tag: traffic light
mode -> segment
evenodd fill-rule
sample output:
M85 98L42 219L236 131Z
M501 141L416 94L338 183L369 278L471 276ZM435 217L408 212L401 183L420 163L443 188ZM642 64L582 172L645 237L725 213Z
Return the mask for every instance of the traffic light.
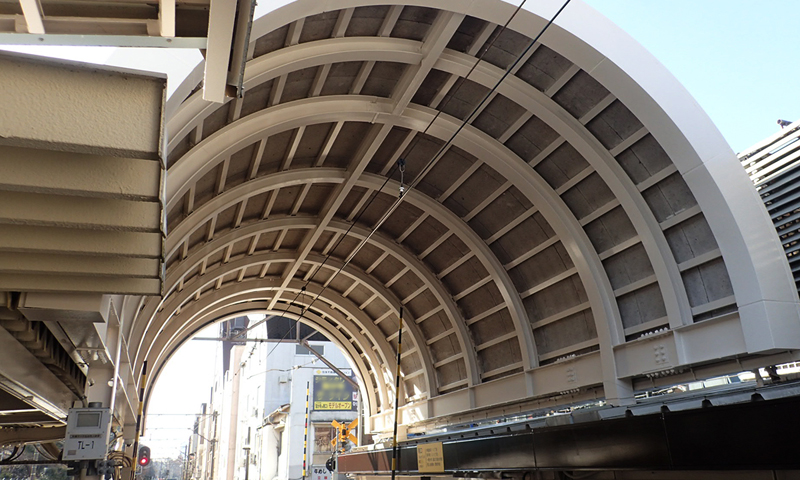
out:
M145 446L140 446L139 449L137 459L138 457L138 466L145 467L149 465L151 460L150 455L151 457L151 451L149 447Z

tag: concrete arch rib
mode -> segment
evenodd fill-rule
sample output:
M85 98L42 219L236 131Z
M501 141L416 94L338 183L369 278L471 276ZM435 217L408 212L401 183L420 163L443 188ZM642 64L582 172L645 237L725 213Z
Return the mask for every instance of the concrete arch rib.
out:
M216 321L222 321L250 313L267 313L266 304L262 301L255 301L227 305L209 312L194 319L180 335L174 338L162 349L157 357L150 359L152 370L156 375L149 376L145 388L147 399L158 379L158 375L174 352L187 340L201 329ZM385 405L388 400L385 395L386 391L379 382L373 383L366 373L370 368L340 331L333 328L323 328L319 326L327 322L312 313L305 322L315 328L322 330L334 344L341 348L354 364L365 391L371 416L379 413L378 405ZM299 312L287 312L286 316L296 320L300 317Z

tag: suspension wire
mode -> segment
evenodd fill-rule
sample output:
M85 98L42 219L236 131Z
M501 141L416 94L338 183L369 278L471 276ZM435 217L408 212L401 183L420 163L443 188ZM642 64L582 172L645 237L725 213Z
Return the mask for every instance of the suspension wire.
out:
M342 265L314 297L309 304L302 308L298 322L325 291L333 280L343 271L403 201L406 193L415 188L421 181L424 176L443 155L461 131L471 122L473 118L526 55L570 2L572 0L566 0L560 8L507 69L501 77L461 123L457 129L437 151L418 174L416 179L404 188L405 159L399 158L392 170L388 173L385 181L378 190L373 191L371 198L328 254L320 265L306 282L300 293L297 294L292 302L282 313L286 313L290 307L305 290L306 288L354 227L388 183L397 168L401 170L401 191L390 207L380 218L370 231L347 257ZM527 0L523 0L515 10L489 45L486 47L463 79L466 80L480 63L483 57L501 34L515 17ZM441 113L441 109L437 109L437 113L421 133L416 135L415 141L409 149L408 154L412 151L420 137L426 133ZM265 319L242 332L241 334L265 321ZM267 355L267 358L277 347L277 343ZM444 106L455 96L451 94ZM289 334L288 329L281 341Z
M427 125L423 131L416 134L411 144L406 150L405 157L409 157L416 147L421 137L427 134L432 125L439 117L445 108L452 100L483 59L486 54L494 45L497 40L507 28L510 23L516 16L527 0L522 1L496 34L493 35L488 43L480 49L480 53L465 76L457 83L452 94L446 96L442 105L436 108L436 112L433 118Z
M345 268L369 241L388 218L399 206L404 200L408 192L415 188L425 175L445 152L457 136L473 118L482 106L491 96L542 36L568 4L572 0L566 0L565 2L525 49L507 69L501 77L479 103L475 106L470 114L465 118L457 129L439 149L421 171L417 178L404 189L404 193L396 198L390 207L373 227L368 235L364 237L354 250L350 253L343 264L334 275L333 279ZM506 24L510 23L523 4L521 4ZM315 302L324 290L317 294L311 304ZM435 116L426 129L427 130L436 118ZM392 176L388 175L384 186ZM401 165L399 158L397 165Z
M391 480L396 480L398 444L397 439L399 416L400 379L400 370L402 350L403 311L403 307L400 307L398 333L398 342L396 356L395 394L394 409L393 439L392 446Z
M438 150L427 164L422 169L415 180L408 185L407 191L414 189L422 180L424 176L442 156L458 135L474 117L480 109L489 99L499 87L526 55L569 3L572 0L566 0L565 2L548 22L517 58L506 70L500 78L477 105L473 109L471 113L463 120L459 126L442 146ZM394 202L390 208L386 211L368 237L362 243L366 242L399 206L403 202L403 197L399 197Z

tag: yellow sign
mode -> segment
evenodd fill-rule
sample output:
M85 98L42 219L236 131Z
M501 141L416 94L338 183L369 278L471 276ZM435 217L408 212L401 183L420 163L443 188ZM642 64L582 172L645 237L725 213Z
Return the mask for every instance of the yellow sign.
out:
M350 410L352 407L352 402L346 402L324 401L315 401L313 409L316 410Z
M417 453L418 473L440 473L444 472L444 462L442 444L441 442L434 442L432 443L421 444L417 445Z

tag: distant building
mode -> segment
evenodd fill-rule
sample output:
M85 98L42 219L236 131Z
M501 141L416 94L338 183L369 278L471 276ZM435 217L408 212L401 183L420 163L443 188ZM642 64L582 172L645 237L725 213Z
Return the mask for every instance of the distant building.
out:
M756 187L772 219L793 273L796 285L800 291L800 120L793 123L784 122L778 132L739 154L739 159Z
M355 375L339 348L309 327L301 325L298 332L294 321L275 317L247 332L247 342L219 342L225 361L219 373L209 403L198 416L196 433L192 443L195 466L191 478L198 480L295 480L303 478L303 467L307 390L309 405L305 478L317 480L332 480L332 476L322 469L335 448L330 442L336 437L331 421L348 424L360 416L359 393L304 346L298 343L298 339L307 339L311 348L355 380ZM222 336L230 335L232 329L226 322L221 329Z

